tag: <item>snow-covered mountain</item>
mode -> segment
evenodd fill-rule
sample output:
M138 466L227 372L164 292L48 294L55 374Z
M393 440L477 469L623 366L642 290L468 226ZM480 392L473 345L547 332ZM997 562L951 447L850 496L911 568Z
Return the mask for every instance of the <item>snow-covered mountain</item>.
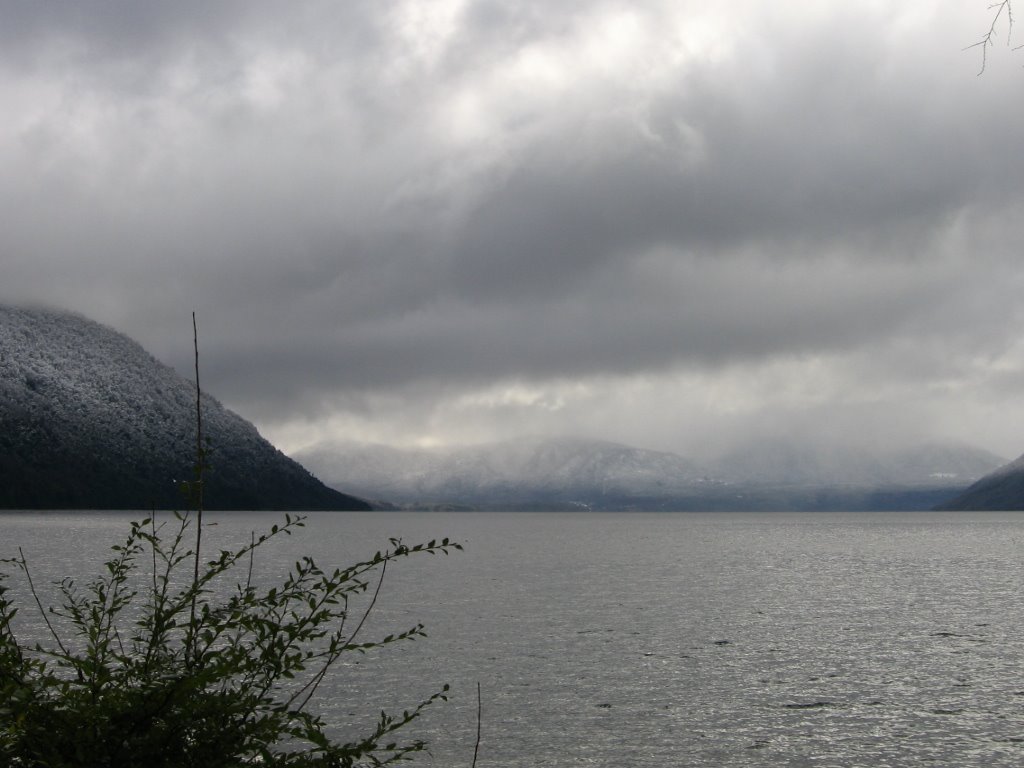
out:
M324 444L298 453L294 457L332 485L335 478L344 478L347 488L369 498L384 499L397 503L492 505L557 504L599 506L613 506L643 498L660 498L690 492L708 482L696 464L675 454L639 449L611 442L573 438L548 439L532 438L445 450L407 450L353 443Z
M0 306L0 508L183 508L184 500L176 481L192 479L195 456L195 397L193 384L153 358L132 339L94 322L65 312ZM324 486L297 463L280 453L250 424L205 394L202 401L203 427L210 449L204 496L205 507L212 509L367 509L366 503Z
M344 482L347 489L362 496L403 505L463 505L485 507L573 505L597 508L696 509L828 509L926 508L945 500L1004 461L986 451L964 446L929 444L912 449L870 451L850 447L803 444L779 440L752 443L704 465L672 453L644 450L610 442L569 438L551 439L536 438L443 450L418 450L352 443L322 444L296 454L295 458L329 483Z

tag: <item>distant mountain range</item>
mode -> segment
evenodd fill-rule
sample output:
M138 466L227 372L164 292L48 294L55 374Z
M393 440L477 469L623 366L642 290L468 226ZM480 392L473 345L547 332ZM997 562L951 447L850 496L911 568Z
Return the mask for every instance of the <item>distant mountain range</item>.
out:
M754 442L704 465L673 453L645 450L610 442L573 438L544 439L534 438L445 450L416 450L352 443L323 444L298 453L294 457L330 484L338 482L363 497L411 507L653 509L927 509L947 500L1005 461L991 453L967 446L928 444L911 449L875 452L844 446L818 446L780 441Z
M137 343L107 327L69 313L0 306L0 508L13 509L182 509L185 502L178 481L192 479L196 445L194 385L146 353ZM203 429L210 451L208 472L204 484L204 503L207 509L286 510L369 509L364 501L327 487L261 437L252 425L220 405L214 398L202 396Z
M593 504L596 498L610 501L633 496L659 496L684 492L702 482L699 467L675 454L641 450L610 442L564 438L555 440L523 439L449 451L427 450L405 450L381 446L353 444L333 444L298 453L295 457L307 467L316 467L330 485L332 478L349 477L354 492L402 504L448 504L482 506L559 505L584 506Z
M359 497L376 500L378 507L509 509L821 509L1024 509L1024 457L1010 464L988 452L962 445L930 444L904 450L876 450L782 440L751 441L727 455L700 463L676 454L581 438L525 439L445 450L409 450L353 443L323 444L296 454L296 459L335 488L329 488L262 438L252 426L205 394L202 399L204 430L211 451L203 501L208 509L369 509ZM194 386L125 336L82 317L61 312L0 306L0 509L120 509L183 508L179 482L192 478L195 447Z
M828 486L909 487L965 487L1003 464L1005 459L982 449L955 443L924 443L908 448L890 449L883 446L871 449L834 443L815 443L774 439L755 441L744 445L715 460L711 470L730 482L741 483Z

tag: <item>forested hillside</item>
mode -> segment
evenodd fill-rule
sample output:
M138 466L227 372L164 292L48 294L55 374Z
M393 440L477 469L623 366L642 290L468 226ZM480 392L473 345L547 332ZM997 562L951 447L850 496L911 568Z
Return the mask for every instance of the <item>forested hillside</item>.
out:
M193 478L196 440L194 385L124 335L84 318L58 311L0 307L0 508L179 509L184 505L179 482ZM328 488L260 436L255 427L204 393L202 400L203 428L209 450L204 502L209 509L367 509L365 502Z

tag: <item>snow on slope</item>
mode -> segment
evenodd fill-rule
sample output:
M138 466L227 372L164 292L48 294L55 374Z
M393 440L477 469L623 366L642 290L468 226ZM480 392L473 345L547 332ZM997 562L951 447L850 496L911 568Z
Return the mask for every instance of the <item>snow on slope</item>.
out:
M0 307L0 507L92 507L115 508L180 507L183 501L174 481L192 478L195 452L195 398L193 385L122 334L79 316L51 310ZM273 448L250 424L205 394L202 403L204 431L212 449L206 496L209 508L349 508L363 505L323 486L295 463Z
M928 505L931 495L879 502L866 493L849 494L849 489L949 489L950 495L1002 462L1001 458L972 447L931 444L905 450L872 452L851 446L798 444L783 440L751 443L705 466L671 453L644 450L609 442L569 438L549 439L536 438L443 450L408 450L351 443L322 444L296 454L296 458L329 483L343 479L346 488L365 497L401 503L490 505L556 502L612 507L619 501L628 506L664 508L685 503L687 508L714 507L813 505L823 498L814 489L832 488L842 492L827 502L841 508L871 507L880 503Z
M355 493L398 502L423 501L469 503L499 503L503 501L555 500L567 502L603 496L662 496L691 489L703 482L702 472L695 464L674 454L644 450L610 442L572 438L546 439L530 438L451 450L407 450L350 443L325 444L296 454L297 459L330 483L341 476Z

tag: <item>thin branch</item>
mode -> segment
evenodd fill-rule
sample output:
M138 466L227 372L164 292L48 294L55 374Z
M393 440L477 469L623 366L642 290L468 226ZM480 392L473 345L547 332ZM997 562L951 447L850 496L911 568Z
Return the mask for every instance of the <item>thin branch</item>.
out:
M119 598L126 579L126 575L136 554L135 543L137 529L133 526L131 537L121 551L109 576L110 582L109 590L105 594L105 599L101 621L97 625L98 636L102 636L102 643L104 647L108 646L112 631L123 655L123 648L115 620L125 602ZM132 599L133 594L128 596L128 603Z
M199 551L199 541L201 537L203 505L203 478L205 466L205 459L203 446L202 425L201 394L199 370L198 336L197 332L196 315L193 310L192 316L194 337L194 358L196 402L196 467L197 493L196 500L198 524L197 529L197 543L195 557L195 573L198 578L200 552Z
M254 554L256 545L255 538L255 531L251 531L251 539L249 551L249 559L247 576L246 581L246 588L247 592L251 588L254 563Z
M30 591L41 615L51 635L66 658L70 657L70 653L63 643L59 635L54 628L48 617L46 609L43 607L29 570L26 558L20 545L18 549L20 560L18 563L26 577ZM81 669L76 667L78 673L79 679L83 679Z
M158 586L157 575L158 571L157 560L157 549L155 544L157 533L157 529L155 521L156 515L155 504L151 510L150 525L152 537L150 547L152 558L152 592L155 596L158 592Z
M359 633L373 609L380 593L390 557L384 557L379 578L372 598L355 629L346 641L327 658L319 671L305 686L294 694L288 701L289 705L305 692L307 688L309 689L296 711L301 712L312 698L329 669L342 653L352 646L355 639Z
M3 581L7 574L0 573L0 635L6 635L5 644L9 643L15 654L20 665L24 665L25 658L21 643L19 642L10 621L17 612L16 608L12 607L10 601L5 595L8 590L3 585Z
M1013 17L1012 0L1000 0L989 5L989 10L994 12L988 31L981 39L962 50L968 50L978 47L982 49L982 61L978 75L984 74L987 64L987 53L990 46L994 45L996 35L999 22L1005 11L1007 19L1007 44L1011 41L1014 21ZM1022 47L1018 46L1014 50Z
M200 566L203 506L203 476L204 462L202 440L201 391L200 387L198 341L196 315L193 310L192 316L194 340L195 387L196 395L196 462L195 499L197 516L196 543L194 558L194 567L193 590L190 612L190 625L194 630Z
M126 656L125 649L120 633L116 625L113 629L114 637L118 645L121 657L123 658Z
M476 768L481 736L482 705L481 688L479 680L477 683L478 704L477 711L477 726L476 739L474 749L473 759L471 768Z

